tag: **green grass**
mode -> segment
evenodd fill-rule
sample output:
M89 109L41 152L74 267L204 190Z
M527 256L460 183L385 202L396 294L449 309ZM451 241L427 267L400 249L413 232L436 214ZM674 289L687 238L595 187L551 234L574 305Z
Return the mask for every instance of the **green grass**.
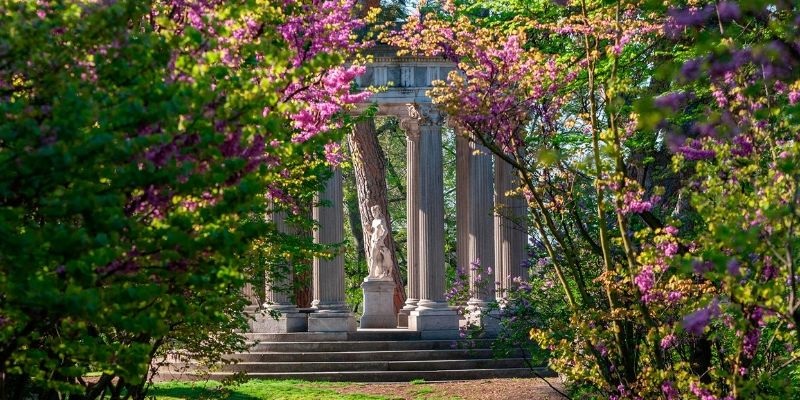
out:
M416 396L420 396L430 394L431 394L435 391L432 388L424 386L425 387L421 387L415 390L414 393Z
M157 382L149 394L160 400L179 400L189 399L212 400L260 400L264 399L287 400L313 399L318 400L385 400L387 397L359 394L340 394L335 392L333 388L345 386L348 384L323 382L310 382L295 380L251 380L241 384L224 387L218 382L214 381L194 382Z

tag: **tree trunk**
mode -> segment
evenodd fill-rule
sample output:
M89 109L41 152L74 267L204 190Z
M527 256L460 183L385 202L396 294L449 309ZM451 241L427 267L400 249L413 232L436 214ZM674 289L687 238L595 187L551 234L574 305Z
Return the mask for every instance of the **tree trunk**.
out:
M389 230L383 242L389 250L392 258L392 276L395 283L394 300L395 312L399 311L404 305L406 298L406 294L398 266L395 245L391 229L391 217L388 211L386 176L386 160L378 141L374 121L371 119L356 123L352 133L347 136L352 156L353 167L356 179L356 185L359 202L359 208L362 224L369 224L374 218L369 208L374 205L378 205L385 218ZM369 243L369 230L363 229L363 243ZM369 246L364 246L366 260L370 259Z

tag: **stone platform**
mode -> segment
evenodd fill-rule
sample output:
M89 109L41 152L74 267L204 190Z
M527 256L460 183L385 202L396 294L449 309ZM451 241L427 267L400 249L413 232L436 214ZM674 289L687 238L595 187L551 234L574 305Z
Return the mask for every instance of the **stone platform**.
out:
M163 368L156 380L223 379L244 371L250 379L298 379L316 381L380 382L406 382L417 379L429 381L464 380L498 378L529 378L537 375L556 376L545 367L529 368L526 362L526 355L520 352L513 353L509 358L496 359L492 357L491 340L485 339L467 341L445 340L420 340L420 333L401 329L360 329L355 332L294 333L276 334L245 334L251 345L250 352L230 355L225 358L238 360L239 363L221 366L221 370L207 375L178 372L182 369L192 371L191 364L173 364Z

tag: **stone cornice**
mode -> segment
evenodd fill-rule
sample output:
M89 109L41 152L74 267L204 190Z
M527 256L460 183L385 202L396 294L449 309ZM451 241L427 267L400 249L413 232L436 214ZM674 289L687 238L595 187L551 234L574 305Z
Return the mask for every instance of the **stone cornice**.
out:
M374 57L372 62L367 65L371 66L375 64L396 64L419 63L428 65L451 66L456 66L456 64L452 62L439 58L420 57L408 56L404 56L400 57Z

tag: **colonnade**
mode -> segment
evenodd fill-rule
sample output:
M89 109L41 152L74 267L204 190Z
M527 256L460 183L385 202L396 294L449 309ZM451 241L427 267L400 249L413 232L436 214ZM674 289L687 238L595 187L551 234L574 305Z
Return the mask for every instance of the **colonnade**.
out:
M399 116L407 137L407 208L408 222L407 265L408 275L407 300L398 317L399 326L420 332L423 338L452 338L457 334L459 321L455 310L449 307L445 297L444 198L442 144L444 117L431 104L408 105L407 112ZM469 268L470 284L472 296L467 305L478 314L496 297L496 289L508 288L512 277L526 277L523 265L527 235L524 223L526 214L525 201L518 196L508 196L507 192L517 187L512 168L503 160L495 157L482 145L456 134L457 178L456 200L457 214L457 262L461 268ZM341 253L330 259L315 258L313 266L313 312L308 314L306 330L310 332L349 332L357 330L354 317L345 304L344 259ZM344 222L341 172L335 169L312 213L319 226L314 233L314 242L324 244L340 243L343 239ZM267 304L291 318L299 312L284 296L267 286ZM285 331L304 330L284 323Z

